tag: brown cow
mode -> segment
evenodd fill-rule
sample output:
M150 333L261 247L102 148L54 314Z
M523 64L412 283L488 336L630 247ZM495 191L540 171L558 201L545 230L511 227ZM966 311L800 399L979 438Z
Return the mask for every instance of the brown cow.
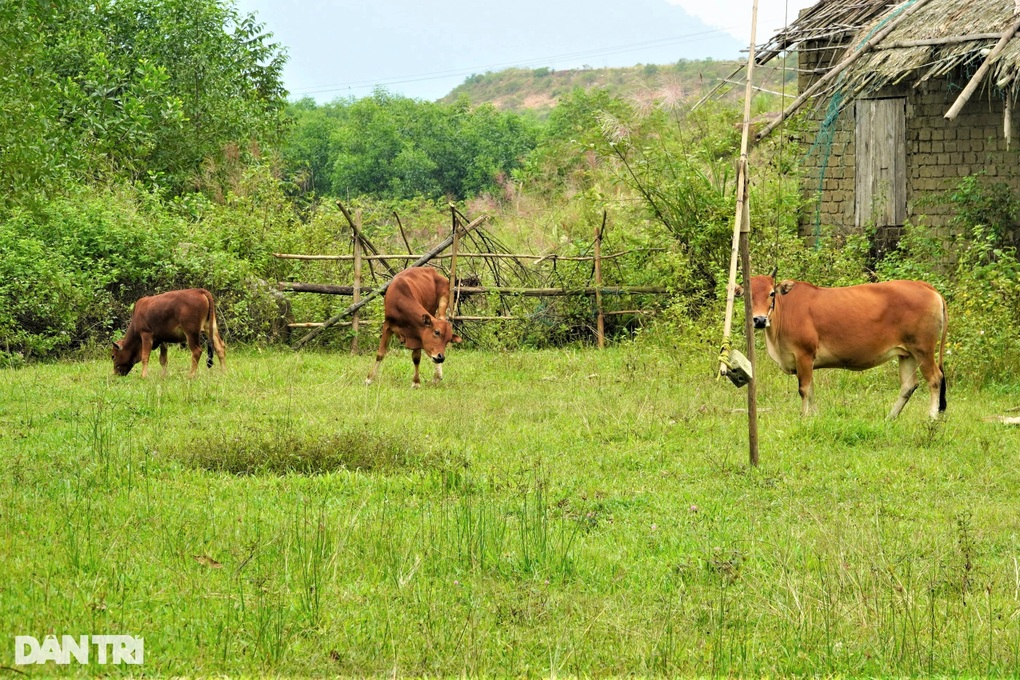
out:
M450 289L449 280L432 267L413 267L398 273L393 279L385 294L384 305L384 320L380 344L375 363L366 380L366 385L371 384L386 353L391 335L396 334L405 347L412 350L414 369L412 387L420 388L419 365L423 348L435 364L434 385L442 379L442 365L447 344L461 342L461 338L454 334L452 325L446 318Z
M756 276L750 281L754 328L765 329L767 352L785 372L798 375L803 416L813 412L813 369L833 367L864 371L898 357L901 386L900 394L889 415L890 420L898 415L918 385L916 371L919 366L931 391L929 416L935 420L946 407L946 387L943 364L947 327L947 313L944 299L930 284L917 281L902 280L835 288L823 288L799 281L785 280L776 285L771 276Z
M186 342L192 353L192 364L189 377L195 376L202 350L200 343L200 333L206 332L208 353L207 366L212 368L214 348L222 368L225 368L225 346L218 332L214 301L210 292L204 289L185 289L142 298L135 303L131 320L123 338L118 342L113 343L112 355L115 375L126 376L135 364L142 361L142 378L147 377L147 368L151 350L158 347L163 376L167 371L167 344L178 344Z

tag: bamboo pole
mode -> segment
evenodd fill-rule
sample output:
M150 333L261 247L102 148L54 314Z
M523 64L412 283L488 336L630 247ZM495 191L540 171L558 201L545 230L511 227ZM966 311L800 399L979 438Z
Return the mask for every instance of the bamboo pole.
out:
M723 345L720 357L719 375L724 376L728 373L728 360L736 286L737 267L739 255L740 238L747 202L747 166L750 126L755 40L758 0L754 0L752 11L752 19L751 38L748 59L740 154L737 172L737 192L734 224L731 243L731 251L723 336Z
M598 287L592 286L572 289L551 287L542 288L461 286L461 296L493 293L507 295L519 295L527 297L548 297L578 295L594 295L599 292L604 295L648 294L660 295L669 293L667 287L655 286L606 286ZM297 282L280 282L276 285L280 290L292 292L352 296L354 291L352 286L346 286ZM370 295L376 290L362 285L361 291ZM362 302L367 300L363 297Z
M750 227L747 190L748 186L748 154L753 86L754 60L758 5L758 0L754 0L753 5L746 81L740 156L737 175L737 196L727 291L726 314L724 324L724 333L720 358L719 375L726 375L729 370L730 342L735 293L738 255L743 262L745 283L749 289L750 272L748 245ZM758 466L758 456L756 391L748 389L748 426L749 460L751 466ZM749 345L753 345L753 328L748 332L747 322L752 317L749 312L745 314L745 329ZM745 310L749 307L750 290L745 293ZM753 383L754 366L752 362L751 371ZM755 355L749 354L749 360Z
M527 254L459 252L458 258L506 259L535 260L536 264L548 260L585 262L594 260L594 256L563 256L553 253L543 255ZM322 255L279 253L273 253L272 256L281 259L305 260L309 261L326 260L353 261L353 255ZM421 254L386 254L370 255L362 254L363 261L388 259L393 260L411 261L422 256ZM602 260L614 259L629 254L637 252L662 252L667 248L637 248L601 255ZM450 259L450 254L439 254L431 259Z
M601 227L595 227L594 252L594 274L596 290L595 298L597 313L597 345L599 349L604 349L605 345L605 320L603 312L602 292L601 291L602 282L601 261L601 244L607 218L607 213L604 209Z
M1003 51L1016 33L1020 28L1020 18L1018 18L1011 27L1003 33L999 41L991 51L947 112L944 117L948 120L953 121L974 93L995 61Z
M791 114L799 109L807 99L815 94L884 39L890 33L904 20L914 12L925 5L930 0L916 0L914 4L904 9L884 27L846 58L831 69L817 81L806 89L797 99L780 114L779 118L771 123L756 135L756 141L761 141L776 128L782 124Z
M313 329L296 342L295 349L299 348L326 329L355 312L370 301L383 294L392 282L387 280L382 286L378 287L357 303L350 306L346 309L323 322L322 326ZM412 266L420 266L428 262L437 254L447 249L452 244L453 234L416 261ZM480 225L488 216L482 215L463 228L463 233L467 233Z
M362 268L362 244L360 239L355 236L354 243L354 262L353 303L357 304L361 298ZM359 312L355 311L352 316L352 329L354 333L351 349L351 354L356 354L358 349L358 332L360 328L360 323ZM359 209L358 216L358 221L361 222L361 212Z
M757 371L753 322L752 302L750 290L751 272L749 249L749 236L750 230L749 211L745 210L740 239L740 244L742 271L745 292L744 297L746 352L746 356L752 368L750 379L747 386L748 390L747 396L749 453L749 462L752 467L757 467L759 463L759 441L757 417L757 386L756 375Z
M460 288L459 280L457 276L457 255L459 247L459 223L456 212L454 210L452 214L453 230L453 241L451 249L450 281L453 287L453 299L451 300L453 313L457 313Z

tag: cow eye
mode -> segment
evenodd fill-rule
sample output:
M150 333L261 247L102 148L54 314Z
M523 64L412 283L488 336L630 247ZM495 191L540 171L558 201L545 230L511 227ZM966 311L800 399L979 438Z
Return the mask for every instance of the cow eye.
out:
M439 331L435 329L434 334L437 338L438 337L441 335Z

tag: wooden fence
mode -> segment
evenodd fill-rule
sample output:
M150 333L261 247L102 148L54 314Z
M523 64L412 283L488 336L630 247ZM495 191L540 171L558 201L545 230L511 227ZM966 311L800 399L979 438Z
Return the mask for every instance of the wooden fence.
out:
M390 278L405 267L421 266L433 260L449 261L450 279L452 283L451 320L487 322L525 319L530 317L509 314L493 315L458 315L461 300L472 296L492 294L503 296L541 297L590 296L595 297L597 343L601 349L605 344L605 317L616 315L648 315L654 311L641 309L621 310L605 310L605 297L631 294L662 295L668 291L662 286L604 286L602 280L602 263L636 252L645 252L660 249L632 249L603 255L601 251L606 225L605 212L601 225L594 230L593 254L564 256L556 253L542 255L495 252L460 252L460 242L485 221L486 216L469 221L451 205L453 227L451 235L425 253L413 254L398 217L401 234L409 252L405 254L381 254L362 233L360 213L353 217L343 205L337 203L353 231L352 253L328 255L314 254L273 253L274 257L285 260L353 262L353 280L351 285L341 285L286 281L278 281L278 288L285 292L348 296L354 301L345 310L322 322L298 322L287 324L291 329L311 329L294 344L298 348L333 325L350 326L356 332L352 352L357 350L357 331L361 322L359 310L371 301L383 294L389 285L389 280L378 286L364 285L363 269L366 263L371 274L375 276L374 263L380 263ZM531 262L531 274L541 264L565 262L593 264L593 285L577 287L547 286L536 287L496 285L482 286L466 277L457 277L458 261L477 259L488 262L510 261L520 267L525 262Z

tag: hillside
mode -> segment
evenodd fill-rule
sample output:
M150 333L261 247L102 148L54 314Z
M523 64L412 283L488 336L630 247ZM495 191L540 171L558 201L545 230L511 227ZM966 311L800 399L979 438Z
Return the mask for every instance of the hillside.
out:
M683 99L698 98L727 78L741 65L735 61L681 60L673 64L661 65L649 64L618 68L555 70L548 68L528 69L514 68L470 76L440 101L450 103L463 96L474 104L491 103L500 109L521 112L527 111L543 115L552 109L560 97L577 88L606 88L614 95L644 99L660 98L666 93ZM780 69L758 69L756 80L762 87L778 89L782 77ZM787 71L788 94L794 91L796 72L791 68ZM743 96L742 88L729 88L736 91L731 96Z

